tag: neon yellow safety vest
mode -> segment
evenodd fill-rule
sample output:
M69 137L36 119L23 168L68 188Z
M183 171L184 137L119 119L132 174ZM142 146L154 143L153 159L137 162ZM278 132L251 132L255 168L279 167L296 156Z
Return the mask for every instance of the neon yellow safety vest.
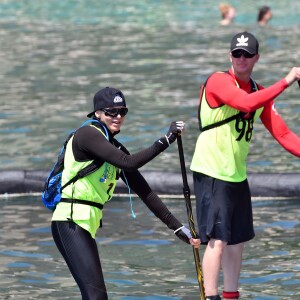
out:
M216 108L211 108L206 100L205 83L201 90L199 109L199 123L201 132L198 138L195 149L190 168L192 171L205 174L211 177L230 182L240 182L245 180L247 176L246 171L246 162L249 150L249 147L253 131L253 124L258 119L262 112L263 108L257 110L248 115L227 105L223 105ZM258 88L255 82L251 79L252 90L257 92ZM235 84L239 87L238 83Z
M99 169L83 178L80 179L64 188L62 192L62 198L72 199L87 200L104 205L108 201L111 199L117 182L117 173L119 172L116 167L105 162ZM52 221L66 221L72 219L77 224L89 232L94 239L102 218L102 210L94 206L72 203L59 202L57 205L52 217ZM73 136L69 141L66 148L64 168L62 175L62 186L72 178L82 169L91 163L93 161L79 162L75 160L72 148ZM100 129L93 125L88 125L94 127L103 134L104 134Z

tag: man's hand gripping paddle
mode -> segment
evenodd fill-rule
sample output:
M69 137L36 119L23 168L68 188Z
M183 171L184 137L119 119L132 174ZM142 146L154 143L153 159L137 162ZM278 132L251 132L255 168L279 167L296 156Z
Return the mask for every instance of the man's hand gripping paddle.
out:
M178 148L179 155L182 175L183 183L183 192L185 200L188 218L189 226L192 235L194 239L198 238L195 230L194 217L193 219L192 207L190 197L190 190L188 185L186 172L184 155L183 150L182 140L180 134L177 138ZM195 264L196 268L197 276L198 281L200 290L200 300L205 300L204 286L203 281L203 277L200 259L199 252L197 248L193 247L193 251Z

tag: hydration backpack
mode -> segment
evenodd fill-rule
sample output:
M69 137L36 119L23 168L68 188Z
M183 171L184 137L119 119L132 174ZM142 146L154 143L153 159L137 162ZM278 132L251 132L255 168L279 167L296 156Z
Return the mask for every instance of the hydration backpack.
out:
M54 211L56 206L61 200L61 193L63 189L72 183L74 183L79 179L84 177L92 173L97 170L101 166L94 161L90 164L84 168L79 171L75 176L62 186L61 187L61 183L62 173L64 169L64 160L66 148L68 142L74 134L75 134L76 130L70 134L64 143L61 149L56 162L55 163L46 180L42 194L42 201L46 207L52 211ZM108 138L108 134L106 129L99 121L95 120L89 120L85 122L79 127L82 127L89 123L94 122L98 123L104 128L106 135L107 140Z

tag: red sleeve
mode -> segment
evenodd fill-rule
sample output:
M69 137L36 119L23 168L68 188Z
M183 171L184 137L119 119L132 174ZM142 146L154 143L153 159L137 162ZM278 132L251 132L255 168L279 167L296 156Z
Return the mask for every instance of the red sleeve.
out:
M288 87L288 85L285 79L282 79L271 86L267 88L258 91L254 93L249 93L251 87L250 83L243 83L239 82L240 88L236 85L235 79L233 76L226 73L220 73L215 73L211 76L207 82L206 89L206 93L208 102L212 107L219 106L225 104L239 110L243 112L251 112L266 105L266 104L274 99Z
M268 130L271 134L278 142L282 147L295 156L300 157L300 137L298 136L289 129L281 117L276 110L274 102L272 101L265 106L263 111L261 115L261 119L264 125Z

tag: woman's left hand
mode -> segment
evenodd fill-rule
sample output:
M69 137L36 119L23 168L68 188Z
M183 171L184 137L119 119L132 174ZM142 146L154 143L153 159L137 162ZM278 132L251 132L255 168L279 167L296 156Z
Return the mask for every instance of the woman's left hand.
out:
M195 247L193 248L199 248L200 247L200 243L201 243L200 239L196 239L192 238L189 240L191 245Z
M196 238L196 239L192 237L192 235L189 229L184 226L183 226L174 231L174 232L178 238L187 243L192 245L196 248L199 248L200 244L200 239ZM198 235L196 232L196 236L198 237Z

